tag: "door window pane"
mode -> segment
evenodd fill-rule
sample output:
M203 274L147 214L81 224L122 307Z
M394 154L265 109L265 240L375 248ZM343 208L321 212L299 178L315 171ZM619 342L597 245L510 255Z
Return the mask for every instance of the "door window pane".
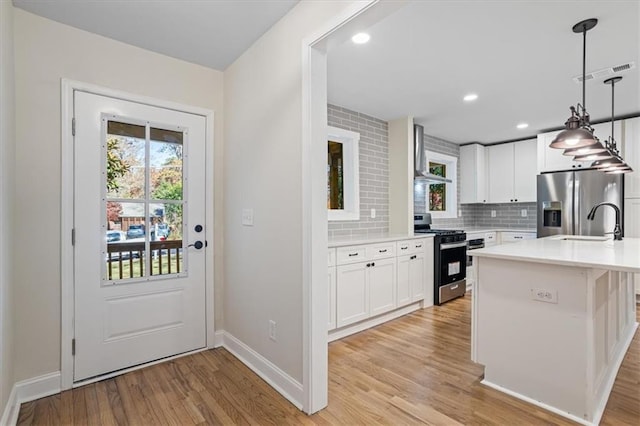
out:
M104 171L106 191L104 206L106 221L104 228L106 242L103 253L105 268L104 281L111 282L171 274L184 274L186 265L183 256L183 212L184 208L183 189L183 150L184 132L128 123L116 120L107 120L105 140L106 162Z
M139 199L144 198L145 191L146 155L145 127L114 121L108 121L107 125L106 146L106 178L107 196L111 198L130 199Z
M446 183L429 184L429 211L445 211L447 203ZM447 177L446 169L447 165L435 162L429 162L429 172L432 174L443 177Z
M343 156L343 144L338 142L328 141L328 163L327 167L328 175L328 185L327 192L328 196L327 205L328 209L344 209L344 186L343 165L344 161Z

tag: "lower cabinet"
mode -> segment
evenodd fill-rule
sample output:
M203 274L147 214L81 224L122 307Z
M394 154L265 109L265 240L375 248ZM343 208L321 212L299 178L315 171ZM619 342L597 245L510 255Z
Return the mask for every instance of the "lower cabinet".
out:
M426 307L433 304L432 290L433 284L433 241L429 238L415 239L345 247L330 249L329 264L329 331L368 319L423 300ZM331 253L336 253L334 258Z
M328 268L328 297L329 307L328 330L336 329L336 295L337 273L335 265Z
M425 252L409 255L405 255L398 257L397 290L397 302L399 306L405 305L425 298L425 294L426 274Z
M347 265L341 265L337 267L337 285L336 289L337 315L337 328L392 310L396 307L396 258L388 258L367 262L363 262Z

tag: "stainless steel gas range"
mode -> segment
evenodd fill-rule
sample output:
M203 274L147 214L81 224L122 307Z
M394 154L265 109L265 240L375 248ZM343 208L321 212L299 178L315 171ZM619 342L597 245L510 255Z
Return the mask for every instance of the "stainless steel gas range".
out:
M464 295L466 290L466 255L467 245L465 232L461 230L453 230L431 229L431 215L427 213L414 214L414 234L434 234L434 304L439 305L453 299Z

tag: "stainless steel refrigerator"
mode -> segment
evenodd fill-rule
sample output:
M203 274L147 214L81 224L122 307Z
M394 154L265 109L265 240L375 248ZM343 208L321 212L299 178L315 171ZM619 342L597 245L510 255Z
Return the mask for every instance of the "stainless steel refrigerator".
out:
M621 223L624 223L624 179L622 174L609 174L596 170L581 170L544 173L537 176L537 236L542 237L561 234L601 236L613 232L615 225L615 210L607 206L600 207L596 213L593 221L587 219L587 215L593 206L602 202L609 202L618 206L622 213Z

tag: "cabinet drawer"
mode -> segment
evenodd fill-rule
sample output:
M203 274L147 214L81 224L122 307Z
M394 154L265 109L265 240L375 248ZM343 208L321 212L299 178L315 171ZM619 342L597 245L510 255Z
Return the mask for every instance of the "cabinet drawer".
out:
M497 243L497 233L495 232L488 232L484 234L485 245L489 244L493 244Z
M337 264L340 265L353 263L363 261L366 259L366 251L365 246L349 246L345 247L341 247L337 249Z
M328 266L335 266L336 264L336 249L332 248L331 248L329 249L328 250Z
M380 258L395 257L396 253L396 242L389 242L387 243L383 243L372 245L366 246L366 254L367 260L380 259Z
M537 234L533 233L510 232L501 232L501 239L502 243L512 243L528 239L535 239Z

